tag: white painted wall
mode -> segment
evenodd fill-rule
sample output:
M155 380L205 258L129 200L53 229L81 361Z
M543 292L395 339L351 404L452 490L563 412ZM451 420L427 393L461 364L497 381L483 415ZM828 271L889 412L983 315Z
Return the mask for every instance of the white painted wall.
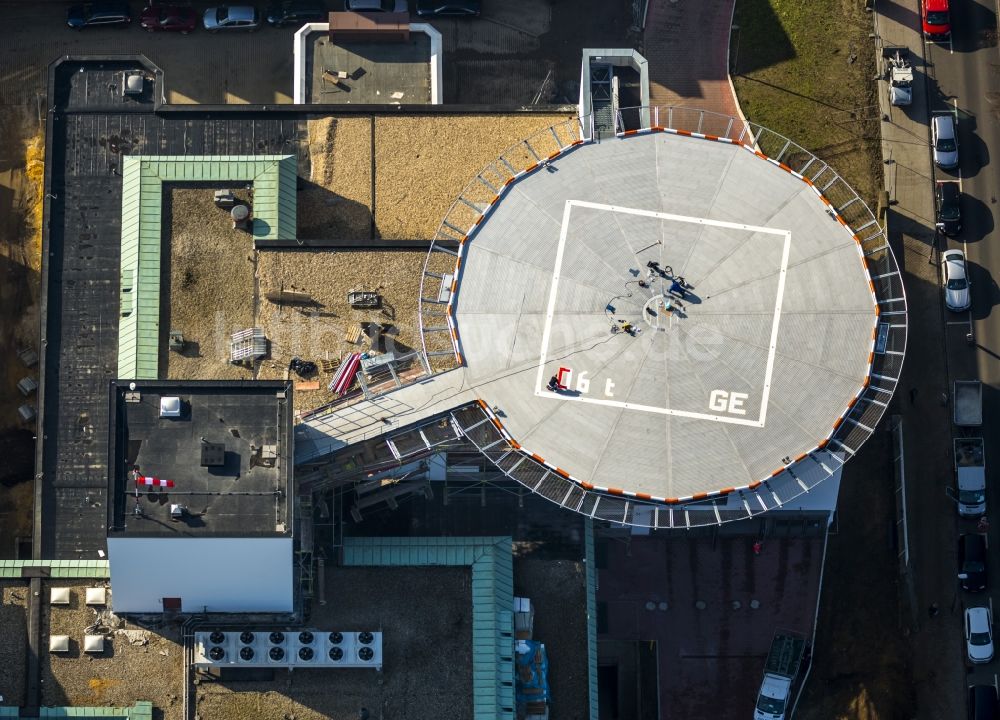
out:
M162 597L181 597L183 612L200 612L206 607L209 612L291 612L293 608L293 554L291 538L127 538L108 538L113 610L120 613L162 612Z
M295 33L293 41L293 104L306 104L307 89L306 64L306 42L310 34L316 32L329 33L329 23L306 23ZM431 104L442 104L443 67L442 34L428 23L411 23L409 26L410 32L427 34L431 42L430 59L430 84Z

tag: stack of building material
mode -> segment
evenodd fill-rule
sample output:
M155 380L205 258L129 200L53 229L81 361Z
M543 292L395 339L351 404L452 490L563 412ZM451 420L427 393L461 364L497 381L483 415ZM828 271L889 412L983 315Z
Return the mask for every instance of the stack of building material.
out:
M548 664L544 643L532 640L517 640L515 648L515 688L518 718L522 720L539 720L548 717L548 704L550 693L547 678Z
M334 376L329 385L329 390L338 396L343 396L352 386L360 365L361 359L361 353L352 353L340 366Z
M514 597L514 636L515 640L528 640L532 639L533 628L534 610L531 602L529 598Z
M231 362L237 363L250 361L264 357L267 353L267 343L263 328L250 328L231 334Z

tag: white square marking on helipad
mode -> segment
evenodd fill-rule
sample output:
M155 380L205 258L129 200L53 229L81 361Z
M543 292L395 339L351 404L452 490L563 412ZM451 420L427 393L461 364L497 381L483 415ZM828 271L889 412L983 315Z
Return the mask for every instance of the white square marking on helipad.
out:
M672 214L578 200L567 200L564 208L541 344L540 358L536 380L535 395L559 400L595 404L654 413L758 427L764 427L769 396L791 241L791 232L786 230ZM558 286L571 215L573 207L577 207L660 219L664 220L781 236L784 240L767 359L764 376L759 417L755 419L740 418L710 413L701 413L613 400L557 394L544 389L543 384L548 348L558 292Z

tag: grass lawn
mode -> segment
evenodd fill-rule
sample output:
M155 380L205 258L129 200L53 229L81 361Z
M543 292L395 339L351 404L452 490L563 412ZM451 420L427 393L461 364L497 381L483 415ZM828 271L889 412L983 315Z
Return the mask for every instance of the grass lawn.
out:
M736 67L732 77L741 107L748 119L785 135L829 163L871 206L877 190L882 187L882 170L878 145L880 117L877 104L877 85L872 80L876 73L874 42L867 36L872 30L872 19L860 0L737 0L734 23L740 29L734 32L731 51Z

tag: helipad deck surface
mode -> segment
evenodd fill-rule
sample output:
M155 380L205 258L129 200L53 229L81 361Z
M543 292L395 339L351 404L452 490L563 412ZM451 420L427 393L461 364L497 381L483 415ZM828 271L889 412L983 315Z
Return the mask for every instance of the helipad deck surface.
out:
M738 146L666 134L651 134L584 145L513 185L466 243L454 314L466 367L305 423L298 428L296 456L301 461L479 398L498 410L504 425L522 449L569 473L576 481L661 498L683 498L757 482L826 440L868 379L876 318L874 296L853 234L833 218L810 185ZM672 278L684 278L689 296L665 308ZM545 388L551 376L558 376L567 389L553 393ZM635 335L620 331L623 320L639 330Z
M583 146L514 186L467 244L454 315L467 367L464 385L505 414L504 425L522 446L584 482L665 497L682 497L765 479L788 458L812 449L828 435L868 377L875 316L874 298L852 234L829 215L816 193L805 183L740 147L666 134L653 134ZM691 293L672 313L663 306L672 277L684 277ZM551 376L559 376L569 389L555 393L545 389ZM638 335L610 331L621 320L636 326ZM650 272L648 262L656 262L664 273Z

